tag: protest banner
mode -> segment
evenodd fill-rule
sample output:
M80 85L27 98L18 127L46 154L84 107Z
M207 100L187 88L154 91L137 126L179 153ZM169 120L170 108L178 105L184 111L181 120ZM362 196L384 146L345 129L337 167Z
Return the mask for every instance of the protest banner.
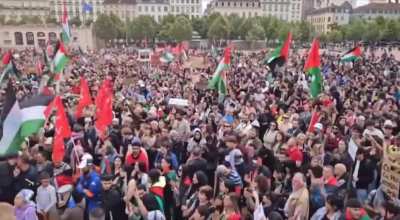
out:
M381 185L382 189L389 197L393 199L398 199L399 197L400 183L400 151L396 146L392 145L388 146L384 146L384 156L381 171Z

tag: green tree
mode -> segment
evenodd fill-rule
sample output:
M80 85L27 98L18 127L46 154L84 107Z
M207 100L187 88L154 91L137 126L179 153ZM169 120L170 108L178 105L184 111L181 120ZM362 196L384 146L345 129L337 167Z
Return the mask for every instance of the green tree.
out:
M6 23L6 20L5 17L6 19L5 15L0 15L0 24L3 25Z
M180 17L177 17L174 23L170 27L170 28L169 32L171 37L178 42L180 42L186 40L190 40L192 36L192 29L191 22L187 18L183 16L178 16Z
M51 16L47 16L49 17L46 17L45 22L47 24L57 24L58 23L56 18Z
M18 20L17 24L20 25L28 24L29 20L30 20L29 16L25 15L22 15L20 19Z
M326 36L328 42L331 42L338 43L342 41L343 41L343 35L341 31L337 30L333 30L329 32Z
M371 22L367 24L367 26L365 34L363 36L363 40L371 42L380 40L380 27L375 23L377 22Z
M239 37L244 36L246 35L244 33L243 35L243 30L241 29L242 25L245 20L245 19L241 17L236 14L232 14L228 16L227 19L229 21L231 28L231 30L230 35L231 39L239 39Z
M252 25L252 26L248 32L246 36L246 40L254 41L257 40L264 40L265 38L265 32L263 28L260 24L256 23Z
M279 26L281 22L277 19L275 17L269 16L268 17L264 17L260 18L260 23L261 25L264 29L267 40L267 44L268 42L268 41L277 39L278 38L278 34Z
M146 39L150 40L155 38L157 31L158 27L157 24L153 18L154 17L141 15L132 21L128 24L128 36L136 40L141 40Z
M127 29L125 23L117 16L113 14L112 13L109 17L111 21L116 28L117 32L117 38L124 38L126 37L126 33Z
M255 22L259 22L255 19L257 18L248 18L246 19L242 19L242 22L240 26L238 26L239 28L238 33L242 40L243 39L247 39L248 35L248 33L253 26ZM232 24L232 29L234 29L233 25Z
M225 18L221 16L218 16L213 22L209 28L208 33L207 35L209 39L215 40L228 39L229 37L230 32L229 25Z
M389 20L386 24L386 26L382 33L382 34L381 38L384 40L391 41L397 40L399 35L399 30L400 32L399 25L393 20Z
M110 17L104 14L100 14L102 15L99 15L95 23L94 24L94 31L98 38L99 37L101 39L106 40L106 41L114 39L118 37L118 31L117 27L115 27L113 22Z
M19 23L19 22L13 19L10 18L4 22L6 23L4 24L9 25L18 25Z
M314 32L313 26L308 22L306 21L301 21L301 22L293 24L295 26L293 27L296 31L296 35L294 35L294 36L296 40L300 40L302 42L306 42L310 41Z
M87 19L85 22L85 26L90 26L93 22L93 20L91 19Z
M207 21L205 17L195 17L191 19L191 23L193 30L198 32L200 36L204 39L207 38L207 34L208 28Z
M347 40L350 40L357 41L361 40L366 30L365 29L365 24L363 21L359 20L353 20L355 21L351 21L350 24L345 27L345 36Z
M72 25L76 25L74 26L79 27L82 25L82 22L78 16L77 16L73 18L68 22Z

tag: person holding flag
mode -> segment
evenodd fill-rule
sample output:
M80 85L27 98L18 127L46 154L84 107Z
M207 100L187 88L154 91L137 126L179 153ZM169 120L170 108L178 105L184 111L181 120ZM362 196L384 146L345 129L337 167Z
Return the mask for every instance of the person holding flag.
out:
M319 39L314 39L307 59L305 63L304 70L304 71L308 73L311 78L310 92L312 98L316 99L321 92L322 92L323 86L323 79L320 68L319 44Z

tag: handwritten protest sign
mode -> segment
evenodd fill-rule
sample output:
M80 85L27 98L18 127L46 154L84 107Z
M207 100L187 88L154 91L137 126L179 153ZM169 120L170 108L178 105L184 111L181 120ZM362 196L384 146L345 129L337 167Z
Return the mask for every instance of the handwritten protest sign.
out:
M400 151L396 146L392 145L388 146L384 146L384 156L382 165L381 176L381 183L382 189L389 197L393 199L398 199L399 197L400 183Z

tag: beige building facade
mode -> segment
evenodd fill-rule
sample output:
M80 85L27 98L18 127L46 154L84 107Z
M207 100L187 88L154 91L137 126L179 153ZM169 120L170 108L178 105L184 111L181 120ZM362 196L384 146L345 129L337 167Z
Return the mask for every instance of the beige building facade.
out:
M218 13L222 15L227 16L234 14L244 18L261 16L263 15L263 11L261 6L261 2L257 0L216 0L212 2L211 2L208 9L207 10L207 14Z
M100 14L104 13L104 9L103 4L104 0L48 0L50 3L50 15L55 18L59 21L61 21L63 15L64 9L64 1L65 3L70 20L71 19L75 17L79 17L82 22L84 22L90 20L95 21L96 19ZM91 12L87 11L86 12L83 10L83 6L85 3L91 5L92 9L93 9Z
M299 21L302 19L303 15L303 1L305 0L261 0L262 4L263 14L265 16L272 16L285 21Z
M28 47L39 48L46 45L47 41L56 42L59 37L61 32L61 28L55 25L51 27L45 27L41 25L24 25L20 26L0 26L0 48L13 48L20 49ZM85 49L94 49L96 40L90 28L81 28L77 29L72 29L72 35L74 39L72 45L78 45Z
M123 21L127 21L131 20L135 17L136 13L135 0L105 0L104 3L104 13L108 15L109 15L113 14L117 16Z
M352 18L355 19L373 20L377 18L378 17L382 17L388 19L399 19L400 17L400 4L396 4L390 3L392 4L384 3L371 3L357 8L353 10Z
M350 3L345 2L340 5L336 5L332 4L328 7L316 9L308 13L307 17L307 21L308 21L314 26L315 30L319 33L326 33L330 31L333 26L338 25L344 25L349 23L351 18L352 11L352 7Z
M170 7L169 2L168 0L136 0L136 16L145 15L153 17L156 22L157 22L161 21L163 17L169 14Z
M42 18L43 20L49 15L50 11L50 9L49 0L1 0L0 3L0 15L4 15L6 20L12 19L14 20L18 20L23 16L38 16Z
M175 15L186 15L191 18L196 17L200 17L202 14L202 0L170 0L170 14Z

